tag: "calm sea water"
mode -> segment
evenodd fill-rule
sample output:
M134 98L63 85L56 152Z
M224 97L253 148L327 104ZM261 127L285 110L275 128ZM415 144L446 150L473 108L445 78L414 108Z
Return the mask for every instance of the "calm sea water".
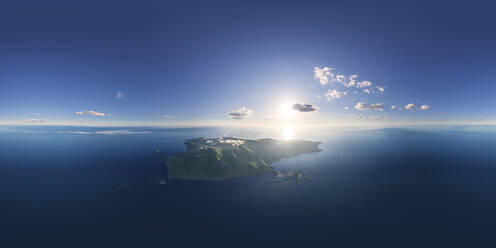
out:
M496 126L459 126L392 128L368 130L331 128L308 131L289 128L257 129L186 128L182 129L58 127L0 127L0 247L496 247ZM233 135L254 138L267 137L286 138L291 137L322 141L321 152L285 159L273 165L279 169L296 170L312 175L313 180L306 182L276 179L271 175L214 182L188 181L171 181L166 185L157 185L160 160L153 152L158 148L167 156L185 150L184 141L196 137L217 137L223 135Z

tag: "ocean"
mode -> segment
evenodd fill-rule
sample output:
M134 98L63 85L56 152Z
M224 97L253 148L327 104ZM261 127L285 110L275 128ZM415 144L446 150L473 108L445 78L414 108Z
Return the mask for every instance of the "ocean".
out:
M496 246L496 126L413 126L397 128L322 128L307 130L290 127L264 129L258 128L175 128L27 126L0 126L0 247L492 247ZM217 181L187 181L169 180L166 185L159 185L161 158L153 152L158 148L166 157L185 150L184 141L192 137L239 136L249 138L294 138L321 141L322 151L277 161L273 166L282 170L296 170L312 176L312 181L281 180L272 175Z

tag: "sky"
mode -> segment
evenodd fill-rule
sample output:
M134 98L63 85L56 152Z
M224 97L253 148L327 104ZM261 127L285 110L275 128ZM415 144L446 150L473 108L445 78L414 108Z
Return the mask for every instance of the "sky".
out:
M107 0L63 1L2 0L0 4L0 124L143 125L224 125L287 123L310 123L331 124L341 123L486 122L496 121L496 86L493 75L496 58L496 1L353 1L111 1Z

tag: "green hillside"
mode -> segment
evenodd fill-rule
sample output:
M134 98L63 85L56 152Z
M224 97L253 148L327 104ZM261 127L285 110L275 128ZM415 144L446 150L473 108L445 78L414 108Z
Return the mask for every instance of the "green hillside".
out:
M186 152L179 153L169 158L167 162L169 178L176 179L218 180L246 176L260 175L273 172L273 168L269 165L281 159L294 156L301 154L319 151L318 147L320 142L297 140L284 141L272 139L247 139L232 137L226 137L213 139L199 138L189 140L185 143L188 148Z

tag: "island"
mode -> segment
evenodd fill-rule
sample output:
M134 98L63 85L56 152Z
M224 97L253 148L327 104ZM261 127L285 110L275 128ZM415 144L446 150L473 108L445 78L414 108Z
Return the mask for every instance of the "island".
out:
M193 139L186 141L187 151L179 153L168 158L166 163L168 178L173 179L204 180L219 180L249 176L261 175L269 173L281 174L274 170L271 164L282 159L306 153L318 152L321 142L317 142L301 140L279 140L267 138L263 139L248 139L236 137L202 138Z

